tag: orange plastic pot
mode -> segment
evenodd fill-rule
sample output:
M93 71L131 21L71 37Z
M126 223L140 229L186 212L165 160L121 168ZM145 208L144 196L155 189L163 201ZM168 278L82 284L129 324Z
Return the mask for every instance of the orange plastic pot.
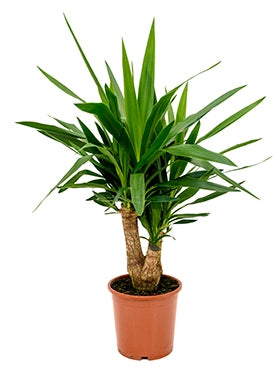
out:
M173 347L174 333L178 292L182 289L182 283L177 279L179 286L176 290L168 293L154 296L135 296L117 292L116 290L112 289L111 284L123 276L119 276L109 282L108 286L109 290L112 294L114 311L117 342L118 349L121 354L129 358L138 360L145 359L152 360L161 358L166 356L172 351Z

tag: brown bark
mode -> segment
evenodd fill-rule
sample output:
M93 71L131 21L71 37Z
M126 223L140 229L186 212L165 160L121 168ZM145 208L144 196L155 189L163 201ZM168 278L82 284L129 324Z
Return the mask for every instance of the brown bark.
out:
M127 270L132 280L133 286L139 286L141 283L141 273L144 262L144 257L141 246L138 229L137 218L136 213L131 209L127 209L123 204L120 211L122 218L123 227L125 238L126 243L127 263Z
M126 244L127 262L127 270L132 280L134 288L141 290L153 290L158 284L162 274L161 255L161 249L162 241L159 242L158 246L154 246L149 244L146 256L143 255L139 236L137 219L137 215L133 209L128 209L122 205L120 212L121 214Z
M147 290L152 290L158 285L160 278L162 274L161 253L161 249L162 241L161 239L156 249L159 249L157 250L153 250L151 249L152 247L150 243L149 245L142 270L141 275L142 282L145 286L146 291Z

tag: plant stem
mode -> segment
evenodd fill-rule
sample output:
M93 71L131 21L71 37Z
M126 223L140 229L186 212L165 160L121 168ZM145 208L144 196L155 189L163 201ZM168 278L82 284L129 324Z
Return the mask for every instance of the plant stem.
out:
M128 209L123 205L120 210L122 218L123 228L125 237L127 257L127 270L132 280L132 283L135 289L150 291L154 290L158 284L162 274L161 253L162 239L160 239L156 246L149 243L148 249L145 257L142 251L139 234L138 227L137 215L132 208Z

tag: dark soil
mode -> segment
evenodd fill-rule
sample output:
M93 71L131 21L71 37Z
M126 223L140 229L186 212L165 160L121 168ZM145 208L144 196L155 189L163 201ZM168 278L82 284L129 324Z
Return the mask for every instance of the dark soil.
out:
M123 293L131 295L146 296L150 296L159 295L171 292L179 287L177 280L164 275L162 275L159 283L157 287L157 288L152 291L146 291L136 290L132 285L131 279L129 276L125 276L120 278L116 280L111 284L111 288L121 293Z

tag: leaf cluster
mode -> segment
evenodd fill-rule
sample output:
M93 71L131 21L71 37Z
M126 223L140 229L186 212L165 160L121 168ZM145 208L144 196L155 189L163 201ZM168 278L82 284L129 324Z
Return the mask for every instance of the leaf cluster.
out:
M187 206L208 201L230 192L243 191L256 197L240 183L236 182L226 174L228 166L235 170L242 169L224 154L256 142L259 138L238 143L220 152L211 151L204 146L204 142L227 128L258 105L264 97L246 106L213 127L208 133L200 136L201 121L204 116L245 87L241 86L224 93L194 114L187 114L188 84L191 79L215 67L218 63L184 81L158 99L155 92L155 21L151 26L145 51L137 89L134 78L134 72L129 60L124 42L122 44L123 88L117 81L110 66L106 63L109 81L103 88L85 55L68 21L65 16L66 23L84 62L97 88L100 98L100 102L86 102L70 89L39 67L44 76L65 93L79 101L75 105L80 110L89 114L89 124L78 118L75 124L54 118L56 124L51 125L30 121L17 122L20 124L34 128L44 135L64 145L75 152L79 157L71 168L51 190L47 196L56 189L63 192L71 188L91 188L92 194L89 199L109 210L118 211L120 203L135 210L142 224L148 232L151 244L156 245L164 236L168 236L173 225L192 223L199 217L207 216L209 213L185 213L181 210ZM180 89L179 102L174 110L174 100Z

